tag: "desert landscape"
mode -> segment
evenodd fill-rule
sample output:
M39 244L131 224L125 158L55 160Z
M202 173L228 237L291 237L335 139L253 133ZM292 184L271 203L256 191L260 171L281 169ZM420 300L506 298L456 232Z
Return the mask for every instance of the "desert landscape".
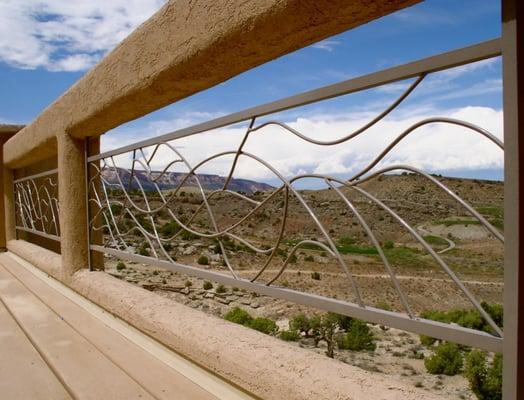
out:
M338 260L313 242L326 243L326 239L304 206L296 197L291 196L286 208L284 192L276 193L271 186L250 181L235 181L235 188L244 198L223 192L208 196L223 184L224 178L215 177L204 185L218 230L235 225L228 235L218 239L202 237L182 229L169 212L197 233L210 234L214 229L213 221L205 210L201 193L191 182L176 191L169 189L170 182L164 182L162 194L170 205L154 213L152 219L147 214L126 212L130 200L117 190L108 193L115 224L125 239L126 251L165 259L164 250L174 262L223 273L229 273L221 247L238 277L252 279L259 274L257 282L275 285L324 296L354 302L355 294ZM449 195L423 177L408 173L384 175L363 183L361 187L378 198L411 225L452 269L478 300L494 305L502 303L503 283L503 246L497 239ZM199 279L150 265L121 260L106 254L106 271L117 277L204 312L237 322L238 310L243 310L242 318L259 319L265 324L259 330L320 353L329 353L328 341L316 338L312 331L297 329L297 316L309 318L326 314L319 310ZM414 313L419 316L438 311L471 310L471 304L414 236L389 214L360 194L349 188L339 188L358 211L378 240ZM395 376L415 386L453 398L475 399L467 379L461 374L429 373L424 361L435 353L436 343L426 343L417 335L378 325L367 324L371 343L358 351L350 350L339 341L343 323L334 326L333 358L370 371ZM297 191L328 232L358 285L364 304L387 310L405 312L382 260L362 225L334 189ZM498 230L503 231L503 182L433 176L476 210ZM143 230L157 233L163 240L163 251L147 240L143 232L136 228L137 221ZM160 208L162 202L158 193L145 191L150 209ZM132 202L145 208L144 196L135 187L130 190ZM116 246L106 226L105 246ZM263 207L245 218L255 206L268 198ZM107 182L115 182L116 174L106 174ZM173 176L173 185L180 183L180 177ZM295 249L296 245L305 240L309 242ZM273 252L269 251L277 242L279 247ZM121 171L121 180L126 181L125 173ZM252 248L269 250L263 253ZM278 273L287 261L286 269Z

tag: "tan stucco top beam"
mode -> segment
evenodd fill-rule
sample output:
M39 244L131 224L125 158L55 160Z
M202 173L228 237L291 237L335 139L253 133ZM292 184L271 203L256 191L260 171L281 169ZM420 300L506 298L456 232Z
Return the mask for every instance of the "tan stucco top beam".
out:
M135 119L197 92L206 89L265 62L310 44L420 1L416 0L205 0L199 1L171 0L118 46L95 67L44 111L30 124L7 142L4 149L5 163L12 168L19 168L56 154L55 136L64 131L76 137L97 136L128 121Z
M24 128L24 125L3 124L0 124L0 139L7 138L15 134Z

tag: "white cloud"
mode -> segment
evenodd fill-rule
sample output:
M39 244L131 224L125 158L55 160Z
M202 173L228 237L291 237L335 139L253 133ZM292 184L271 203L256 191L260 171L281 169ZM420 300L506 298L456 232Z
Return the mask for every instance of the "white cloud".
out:
M312 47L316 49L324 50L329 52L333 51L335 47L341 44L341 42L336 40L323 40L321 41L316 43L311 46Z
M319 146L307 143L279 127L269 126L250 135L244 150L263 158L287 178L306 171L322 174L340 174L353 175L364 167L404 130L413 124L428 117L443 116L464 120L482 127L502 139L502 111L486 107L464 107L452 110L426 110L416 113L412 110L386 119L353 140L334 146ZM503 154L494 144L472 131L458 126L439 123L424 126L416 130L399 144L380 165L384 166L394 163L408 164L424 169L434 171L469 170L503 168ZM247 125L241 127L225 128L177 140L173 142L193 165L216 153L236 149L245 133ZM320 140L333 140L346 135L368 122L371 115L348 116L337 114L294 119L289 125L310 137ZM243 157L237 168L236 177L260 180L270 180L275 177L266 167ZM137 141L135 134L117 130L103 139L103 147L106 151L118 142L118 146L124 145L123 140ZM202 172L227 175L233 156L217 159L198 171ZM160 169L173 159L169 151L163 150L155 156L154 167ZM159 122L155 122L141 131L152 132ZM177 122L163 121L161 125L173 127ZM177 166L177 172L186 170Z
M25 69L43 68L54 71L79 71L88 69L106 53L122 40L135 28L158 10L165 0L96 0L82 1L60 0L1 0L0 5L0 60L12 66Z

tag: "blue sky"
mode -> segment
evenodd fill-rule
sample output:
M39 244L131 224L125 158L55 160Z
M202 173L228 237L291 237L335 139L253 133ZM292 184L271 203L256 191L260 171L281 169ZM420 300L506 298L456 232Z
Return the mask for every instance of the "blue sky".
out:
M429 0L420 4L349 31L256 68L226 82L118 128L106 135L103 144L106 149L154 136L210 118L381 69L500 36L500 2L496 0ZM162 0L125 1L115 0L115 6L105 8L102 1L93 1L90 7L84 5L76 7L63 0L27 0L32 7L22 7L16 0L5 0L0 6L0 38L0 85L3 94L0 98L0 122L29 123L47 106L83 75L90 66L138 24L162 4ZM399 129L414 118L431 115L452 115L471 118L471 122L490 126L495 134L501 135L501 62L495 60L429 77L391 120L396 124L384 126ZM312 130L311 135L317 134L318 126L327 127L329 121L346 121L347 128L365 119L400 94L406 82L288 112L278 117L292 124ZM409 160L430 170L455 175L501 179L501 161L490 151L465 157L461 165L456 152L427 163L413 158L407 150L396 157L395 162ZM320 154L291 160L283 153L273 161L289 175L319 170L314 161ZM339 161L330 172L343 175L351 172L349 165L355 163L355 152L341 152ZM6 28L7 20L28 25L25 35ZM261 141L262 153L272 154L271 145ZM252 171L245 176L265 180L264 174ZM442 146L446 149L453 147L454 132ZM371 155L374 151L369 144L362 143L364 153ZM213 147L231 143L218 139ZM221 134L235 136L234 129ZM343 124L333 131L344 132ZM446 159L439 167L437 160ZM226 167L218 165L218 173ZM430 141L425 146L430 148L434 143ZM322 169L329 171L329 162ZM427 136L440 134L436 130ZM424 143L420 151L424 155Z

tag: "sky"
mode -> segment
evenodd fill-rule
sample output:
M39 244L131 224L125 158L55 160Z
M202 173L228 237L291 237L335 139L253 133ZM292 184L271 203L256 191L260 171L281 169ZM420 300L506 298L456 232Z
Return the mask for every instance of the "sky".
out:
M500 36L500 0L428 0L422 3L335 36L267 63L216 86L110 131L102 139L103 150L108 150L263 103L393 66ZM0 123L29 123L137 26L162 6L163 0L92 0L88 2L76 0L0 0ZM432 117L454 117L479 125L502 139L501 60L497 58L429 75L408 99L383 121L356 139L333 147L313 146L274 126L267 127L250 136L245 150L258 155L288 178L303 173L319 173L348 178L368 163L392 140L406 128L422 119ZM495 179L502 179L503 156L501 151L490 142L466 129L442 124L433 124L418 130L392 151L382 164L407 164L445 175ZM409 80L288 111L259 121L274 119L284 122L312 138L330 140L342 137L361 126L386 107L408 87ZM176 147L193 164L216 152L236 149L246 129L246 123L177 141ZM243 158L235 176L274 183L276 178L269 168ZM224 157L203 166L200 172L226 174L232 158ZM164 151L155 156L154 167L160 168L172 159L172 154Z

